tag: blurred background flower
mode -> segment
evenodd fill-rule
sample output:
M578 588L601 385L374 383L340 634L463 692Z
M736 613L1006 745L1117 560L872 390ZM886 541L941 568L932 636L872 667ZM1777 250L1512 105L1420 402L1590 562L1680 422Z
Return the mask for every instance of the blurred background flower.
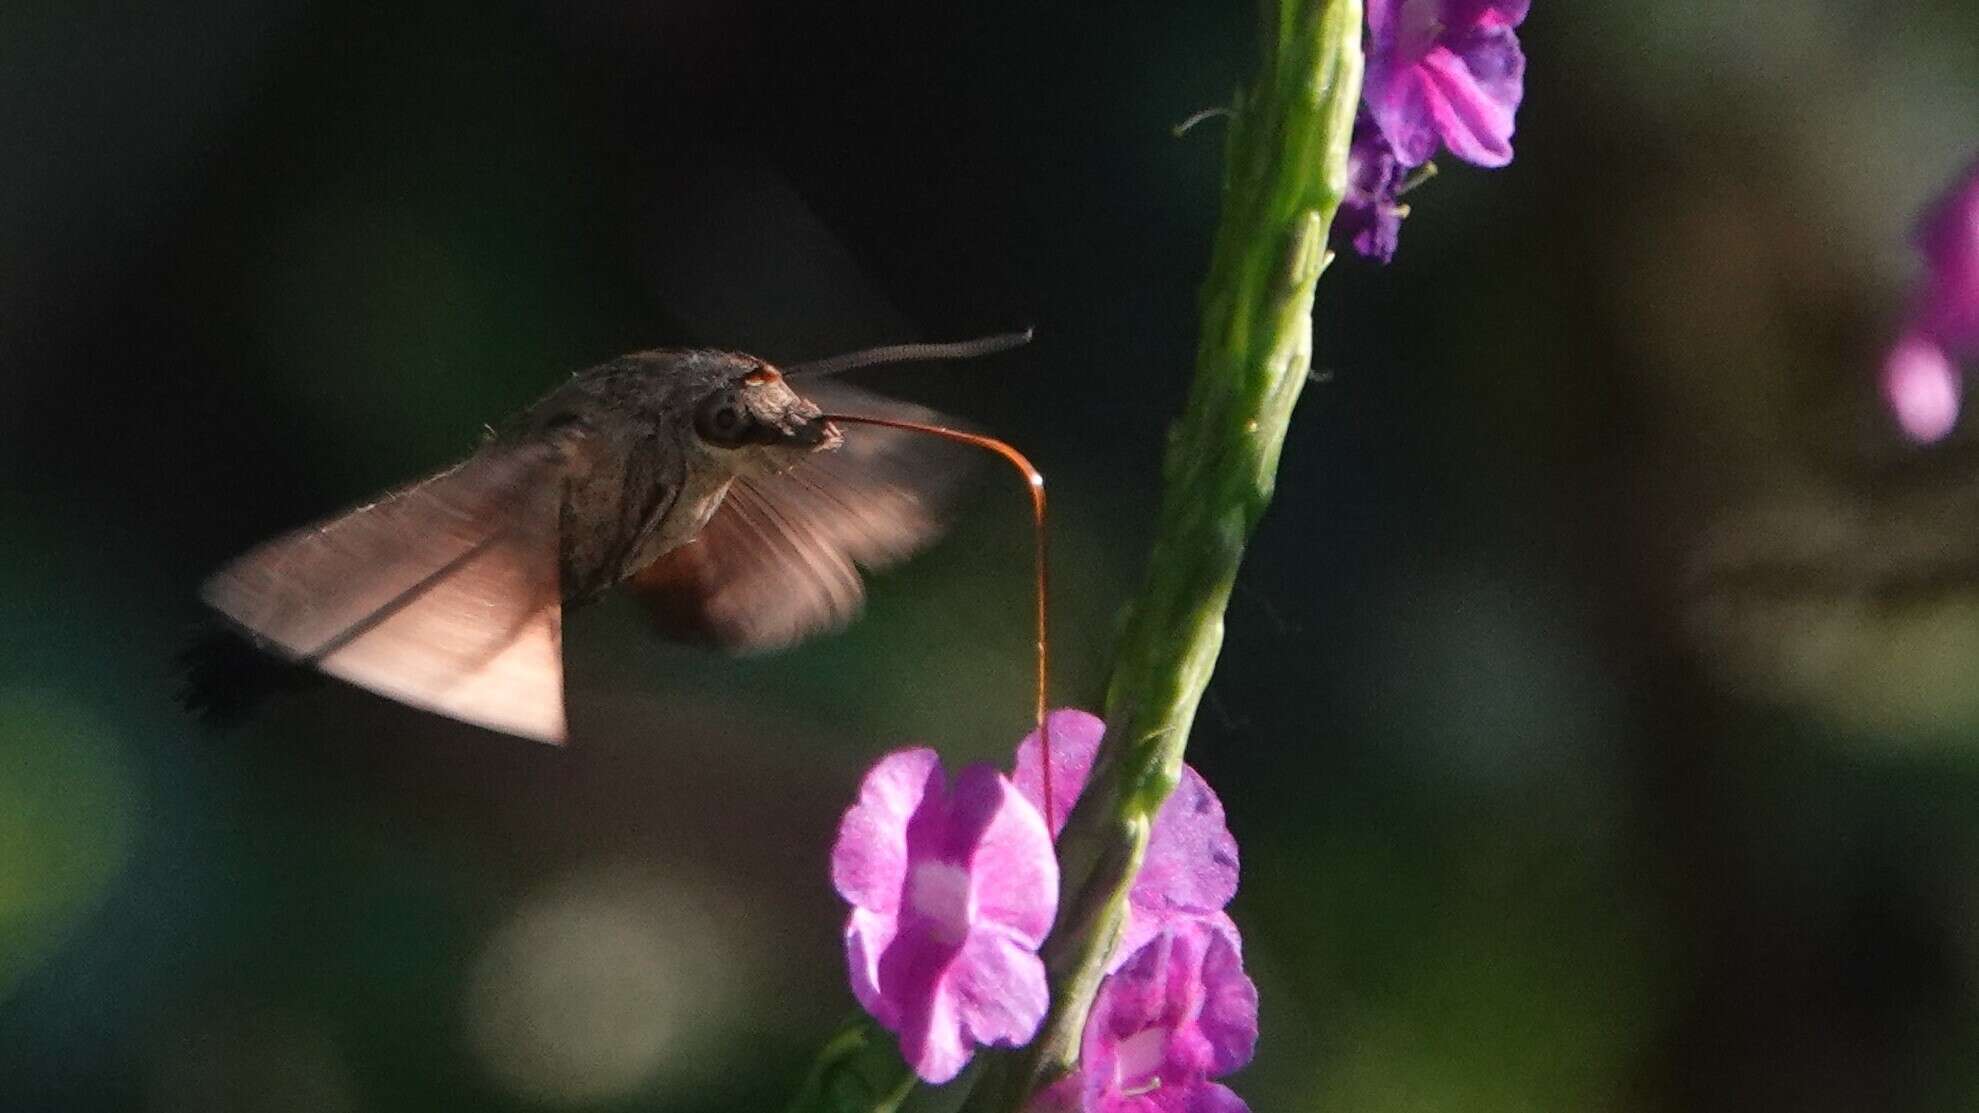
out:
M1962 391L1961 362L1979 358L1979 163L1975 163L1921 219L1916 242L1925 260L1926 272L1916 294L1912 319L1885 356L1882 386L1900 427L1911 439L1925 444L1942 438L1956 423Z
M875 342L1039 325L1035 347L988 367L876 370L862 379L1009 435L1052 478L1060 702L1093 706L1114 610L1138 572L1164 427L1182 399L1220 170L1213 120L1174 140L1171 124L1230 97L1255 48L1244 5L1014 5L657 3L335 5L199 0L170 7L12 5L0 13L0 462L0 1102L7 1109L254 1108L763 1110L789 1095L818 1043L850 1009L825 858L843 804L882 749L940 739L947 761L1003 760L1028 721L1027 534L1021 501L987 473L949 543L876 582L866 618L848 633L785 656L735 663L656 644L616 602L571 619L572 747L553 753L329 687L218 738L192 728L169 701L199 577L245 545L443 462L568 372L638 346L703 342L789 361ZM1389 269L1343 259L1320 286L1319 364L1231 614L1225 658L1190 750L1244 848L1244 964L1267 1007L1254 1062L1227 1081L1256 1109L1935 1110L1979 1105L1979 447L1968 422L1922 451L1893 426L1876 378L1919 273L1910 224L1971 162L1979 113L1979 20L1965 1L1798 0L1754 6L1584 0L1536 7L1517 32L1530 64L1511 166L1438 178ZM708 1041L672 1025L681 995L710 1004Z

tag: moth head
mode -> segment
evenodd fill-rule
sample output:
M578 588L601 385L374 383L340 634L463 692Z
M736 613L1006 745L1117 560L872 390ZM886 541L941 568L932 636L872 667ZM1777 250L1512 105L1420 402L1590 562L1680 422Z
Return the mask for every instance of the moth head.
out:
M727 378L695 404L693 431L703 446L716 454L729 455L738 471L776 473L787 469L812 453L838 449L843 436L815 404L796 393L777 369L760 361Z

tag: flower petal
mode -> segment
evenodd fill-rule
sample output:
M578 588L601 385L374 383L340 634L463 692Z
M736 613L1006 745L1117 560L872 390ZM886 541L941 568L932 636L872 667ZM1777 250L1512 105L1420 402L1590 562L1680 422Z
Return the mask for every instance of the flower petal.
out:
M1033 951L1041 945L1055 918L1059 877L1053 845L1039 810L1006 778L988 766L972 766L959 776L954 790L958 811L986 807L990 816L975 843L968 867L971 889L971 923L997 926Z
M937 1083L951 1079L973 1052L956 1016L954 994L948 985L961 949L908 927L898 933L879 958L877 983L879 1008L868 1008L875 1018L899 1035L901 1053L922 1080Z
M1053 803L1050 830L1054 838L1062 829L1086 782L1105 728L1104 721L1083 710L1067 708L1051 711L1046 720L1051 742ZM1039 810L1043 807L1042 766L1038 731L1032 731L1019 743L1012 777L1019 791Z
M1162 932L1128 956L1127 960L1107 978L1094 1005L1085 1038L1100 1041L1099 1050L1108 1055L1123 1041L1146 1029L1161 1026L1169 1019L1166 1015L1168 974L1175 947L1175 932Z
M1253 1056L1259 1028L1257 989L1243 970L1239 938L1233 921L1221 914L1210 922L1200 967L1201 1005L1197 1026L1211 1051L1207 1074L1220 1077L1246 1066Z
M1187 1087L1183 1103L1179 1108L1185 1113L1249 1113L1249 1107L1234 1091L1218 1083L1203 1081Z
M930 748L897 751L881 759L863 779L859 801L844 814L832 852L832 875L835 888L845 900L857 907L888 915L896 914L906 876L908 826L931 788L939 795L942 776L938 754Z
M1929 268L1923 313L1924 323L1949 349L1969 355L1979 348L1979 163L1975 163L1943 198L1935 204L1920 223L1918 241Z
M889 1030L898 1026L898 1011L880 989L880 958L895 939L898 922L895 918L855 907L848 918L844 936L849 978L855 997L863 1008Z
M1144 863L1131 895L1136 909L1165 917L1172 914L1204 914L1221 910L1233 898L1238 887L1239 865L1237 842L1227 826L1224 808L1210 786L1193 768L1185 765L1176 788L1155 818Z
M976 1043L1018 1046L1029 1042L1035 1036L1049 1005L1049 993L1043 963L1030 946L999 931L987 930L974 934L951 966L945 989L954 999L954 1014L968 1037Z
M1427 161L1435 154L1440 140L1424 91L1424 77L1416 66L1399 64L1387 55L1370 55L1367 62L1363 96L1366 106L1402 167L1413 167Z
M1443 23L1448 27L1461 31L1481 26L1496 26L1517 27L1526 19L1531 0L1445 0Z
M1383 134L1364 107L1358 114L1352 134L1348 161L1347 188L1328 235L1335 245L1350 243L1358 254L1387 264L1397 248L1401 223L1406 211L1398 202L1398 193L1403 179L1402 168Z
M1171 1083L1226 1074L1247 1064L1254 1050L1257 1033L1257 999L1254 985L1243 972L1235 923L1221 915L1171 925L1138 950L1103 982L1083 1037L1082 1058L1093 1078L1133 1091L1155 1076ZM1159 1040L1157 1054L1146 1044L1151 1034Z
M1189 1079L1165 1083L1150 1091L1130 1097L1114 1097L1091 1102L1086 1107L1087 1113L1249 1113L1249 1108L1233 1091L1220 1084L1201 1079Z
M1390 37L1398 19L1403 0L1365 0L1365 17L1370 34L1369 52L1374 50L1374 43L1387 41Z
M973 1050L955 1016L955 1000L948 993L935 993L915 1002L913 1011L906 1016L899 1033L902 1056L917 1076L926 1082L938 1085L952 1080L973 1056Z
M1444 0L1437 11L1428 9L1433 0L1412 0L1423 7L1410 8L1406 0L1377 13L1370 7L1370 36L1364 92L1365 104L1404 168L1427 162L1441 144L1465 160L1492 167L1508 164L1516 110L1522 98L1524 57L1513 29L1524 19L1529 5L1525 0Z
M1516 37L1509 27L1485 27L1448 38L1425 56L1417 68L1422 81L1421 100L1443 142L1458 158L1492 168L1510 163L1516 110L1522 98L1524 58Z
M1208 914L1224 907L1236 892L1239 866L1236 842L1228 829L1222 804L1195 769L1185 766L1175 791L1157 815L1142 868L1131 895L1130 910L1121 945L1115 949L1115 967L1175 916ZM1082 791L1105 728L1103 720L1077 709L1063 709L1050 714L1054 794L1054 833L1060 829ZM1041 753L1036 731L1019 743L1013 778L1018 790L1033 804L1042 805Z

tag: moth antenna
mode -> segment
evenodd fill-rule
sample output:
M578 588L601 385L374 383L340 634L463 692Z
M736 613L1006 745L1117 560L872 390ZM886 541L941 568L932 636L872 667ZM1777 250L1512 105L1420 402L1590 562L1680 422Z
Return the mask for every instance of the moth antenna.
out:
M871 425L938 437L994 453L1017 470L1027 483L1032 506L1034 531L1034 570L1036 666L1034 716L1040 740L1043 807L1048 832L1052 827L1053 805L1052 758L1048 720L1049 680L1047 506L1044 477L1019 450L1002 440L944 426L898 419L842 414L824 414L825 421ZM899 348L971 348L969 356L1016 346L1030 339L1030 330L956 345L904 345ZM911 354L905 359L934 358ZM900 349L874 349L883 352Z
M876 347L799 364L783 369L786 376L830 376L847 370L880 364L917 361L968 359L1005 351L1028 344L1033 339L1034 329L1028 329L951 343L913 343Z

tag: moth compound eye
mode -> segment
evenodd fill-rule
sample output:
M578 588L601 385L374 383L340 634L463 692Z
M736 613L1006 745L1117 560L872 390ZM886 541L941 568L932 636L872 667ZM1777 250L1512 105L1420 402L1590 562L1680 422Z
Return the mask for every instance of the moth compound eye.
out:
M725 392L712 397L702 404L695 417L695 430L702 440L714 446L728 448L736 447L749 440L754 423L738 398Z

